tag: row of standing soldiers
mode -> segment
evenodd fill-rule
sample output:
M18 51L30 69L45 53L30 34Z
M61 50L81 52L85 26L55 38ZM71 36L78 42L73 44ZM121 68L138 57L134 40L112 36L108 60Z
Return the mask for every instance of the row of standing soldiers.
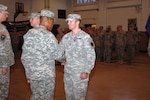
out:
M98 61L102 61L110 63L110 62L118 60L116 61L121 64L125 62L130 63L134 60L133 59L138 52L139 50L140 37L140 33L135 30L135 26L131 24L130 26L129 24L129 30L127 32L123 31L122 25L118 25L117 27L117 31L115 31L115 32L111 30L111 26L106 27L106 29L104 32L103 27L100 27L97 29L96 30L91 28L83 28L83 30L90 34L93 39L93 40L95 43L95 49Z
M138 52L139 50L140 36L140 32L138 32L135 30L135 26L131 24L130 26L129 24L129 29L126 33L123 29L122 25L118 25L117 27L117 31L115 31L115 32L111 30L111 26L107 26L105 32L102 26L97 29L96 29L90 27L86 28L82 27L82 31L83 30L90 34L93 39L93 40L95 44L96 57L98 61L104 61L109 63L116 60L121 64L125 62L123 61L128 61L126 62L131 63L134 57ZM66 32L65 31L69 32L68 31L70 30L61 31L63 30L59 28L57 31L58 31L58 33L56 37L58 40L59 42L63 36ZM18 44L17 40L13 38L13 35L10 35L13 41L14 39L15 41L16 42L11 44L13 44L13 49L15 53L15 55L18 49ZM12 33L14 34L17 33L16 31ZM17 42L16 46L15 48L15 44ZM15 34L15 38L17 38L16 36Z

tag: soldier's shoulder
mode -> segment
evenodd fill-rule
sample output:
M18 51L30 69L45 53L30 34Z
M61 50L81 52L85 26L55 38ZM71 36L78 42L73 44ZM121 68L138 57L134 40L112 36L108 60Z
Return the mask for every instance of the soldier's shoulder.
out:
M38 30L37 30L33 28L31 29L29 29L25 35L24 33L24 37L33 36L38 34L39 33Z
M82 37L91 37L90 34L86 33L85 31L81 30L79 36Z
M65 34L64 35L62 38L63 39L68 39L70 37L71 33L72 32L69 32Z
M3 31L7 31L6 25L5 27L3 24L0 24L0 30Z

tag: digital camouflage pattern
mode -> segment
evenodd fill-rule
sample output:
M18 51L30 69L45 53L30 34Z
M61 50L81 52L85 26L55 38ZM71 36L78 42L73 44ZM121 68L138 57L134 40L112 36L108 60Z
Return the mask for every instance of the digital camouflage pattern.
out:
M31 98L29 99L34 100L53 100L54 91L55 83L55 79L53 78L49 78L51 79L46 79L48 80L44 81L31 80L30 83L31 90L33 91L32 94Z
M31 81L30 85L33 94L32 95L31 100L53 100L49 98L51 97L50 96L54 96L53 95L55 79L55 60L57 56L58 44L56 39L54 35L43 26L38 26L34 28L29 30L24 36L24 43L22 48L23 50L21 58L23 65L25 69L27 79ZM47 95L51 95L49 96L46 96L45 92L47 92ZM42 95L44 96L41 96Z
M104 32L104 39L103 37L104 41L104 59L107 60L105 61L110 63L111 62L112 54L111 56L112 50L112 46L114 41L113 38L113 33L111 32Z
M5 26L0 23L0 100L6 100L8 96L9 84L9 80L10 82L9 77L10 73L9 70L10 68L9 67L13 65L15 63L14 58L14 54L12 49L10 36ZM2 68L8 68L8 73L3 75L2 72Z
M41 10L41 16L45 16L51 18L55 19L54 18L55 14L51 11L46 9L42 9L44 10Z
M126 38L125 33L126 35L125 31L117 31L115 34L115 49L117 56L117 57L119 61L119 62L123 62L124 58L123 60L124 56L125 48L126 42Z
M126 35L127 37L127 45L126 49L128 56L128 62L131 63L135 55L135 48L136 40L135 42L136 38L136 31L134 30L132 31L128 31Z
M72 35L72 32L67 33L62 39L59 45L61 50L64 51L64 56L66 60L66 63L64 69L64 79L66 95L66 100L85 100L86 92L88 84L88 82L89 78L83 80L79 78L82 72L85 72L90 74L92 69L94 68L95 60L95 49L94 51L95 45L91 37L86 33L80 29L76 34L77 35Z
M7 13L8 13L7 9L8 7L4 5L0 4L0 11Z
M31 18L39 17L38 18L40 17L40 13L34 12L33 11L30 15L29 17L28 15L29 20Z
M77 20L81 20L81 16L78 14L69 14L67 17L66 21L71 21L76 19Z

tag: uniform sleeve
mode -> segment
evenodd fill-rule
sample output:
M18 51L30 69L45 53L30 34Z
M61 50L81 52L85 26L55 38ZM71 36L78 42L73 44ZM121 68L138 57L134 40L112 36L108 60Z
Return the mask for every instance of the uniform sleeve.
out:
M52 33L47 42L47 43L49 54L50 55L51 55L53 59L57 59L59 54L58 49L59 51L58 46L58 41L54 35Z
M2 47L0 47L0 54L1 58L0 56L0 61L2 68L6 68L9 67L14 64L14 56L12 48L11 41L8 31L7 30L3 32L7 33L6 34L4 39L0 38L1 39L0 42L2 43L0 43Z
M86 73L90 73L93 68L94 68L96 56L95 51L95 45L91 37L89 36L88 35L85 39L84 44L85 48L84 46L85 50L84 50L86 53L86 57L85 60L86 58L85 64L85 68L86 66L85 71Z
M32 58L29 57L31 57L30 50L33 50L31 48L32 44L32 40L31 42L29 38L31 37L28 37L28 34L30 34L30 31L29 31L23 36L24 42L22 48L21 61L25 69L25 71L27 79L29 79L29 73L30 73L28 69L28 68L30 64L29 62L32 61Z
M61 62L65 62L65 49L64 38L62 38L62 39L59 43L58 50L57 61Z

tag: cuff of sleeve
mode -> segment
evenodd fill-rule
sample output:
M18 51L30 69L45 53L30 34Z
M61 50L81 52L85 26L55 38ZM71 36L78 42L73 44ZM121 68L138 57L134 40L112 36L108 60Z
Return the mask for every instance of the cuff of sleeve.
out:
M86 73L89 74L91 73L91 70L85 70Z
M2 68L8 68L8 66L6 65L2 65Z

